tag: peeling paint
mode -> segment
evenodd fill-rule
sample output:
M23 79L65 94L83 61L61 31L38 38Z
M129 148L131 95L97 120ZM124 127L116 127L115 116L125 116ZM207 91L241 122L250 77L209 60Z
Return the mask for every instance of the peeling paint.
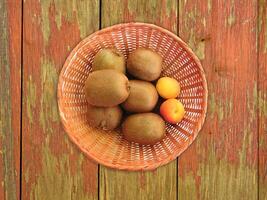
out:
M251 96L249 91L248 90L246 94L247 104L247 108L249 113L251 117L250 119L252 120L256 118L257 109L258 99L257 87L257 83L255 83L253 88L252 97Z
M212 6L211 0L208 0L208 12L210 13Z
M209 102L209 106L207 107L211 110L210 111L211 118L214 118L215 109L216 109L215 95L216 94L212 93L210 95L210 100L207 102Z
M262 113L263 116L266 117L267 117L267 94L261 91L259 91L259 101L258 99L259 103L259 112Z
M233 112L233 97L231 96L226 99L228 100L222 101L221 100L216 98L214 93L211 93L210 96L209 100L209 104L208 109L209 107L209 111L211 118L214 118L217 114L218 118L219 122L220 122L225 118L230 116Z
M0 130L3 130L4 124L2 120L2 116L0 119ZM4 135L0 133L0 140L3 136ZM3 112L1 108L0 110L0 114L2 115L2 111ZM2 154L2 153L1 152L1 154Z
M205 57L205 41L200 41L197 45L195 51L196 54L200 60L203 60Z
M208 118L210 118L213 124L208 124L204 131L203 141L199 141L200 137L196 142L201 144L201 148L196 150L197 154L196 156L198 161L192 170L193 166L185 167L192 163L185 162L181 165L187 169L182 171L185 179L178 178L179 185L184 193L178 194L180 199L215 199L219 200L228 199L255 199L258 190L257 183L258 174L256 162L250 160L258 157L255 148L257 144L255 132L257 129L255 126L255 120L251 122L247 120L246 116L240 115L241 111L247 113L245 102L237 102L241 99L247 100L243 92L239 93L231 93L230 90L242 88L242 79L237 88L235 86L234 75L228 73L229 69L233 73L237 73L236 69L232 66L228 66L229 62L222 58L218 58L214 65L219 63L223 69L221 74L216 74L210 71L212 75L208 78L214 87L213 89L209 88L209 95ZM186 40L191 42L191 47L196 50L196 44L201 36L197 35L203 32L198 25L204 25L203 21L203 17L195 15L189 19L191 10L194 10L194 3L188 1L188 6L184 9L180 8L184 14L180 15L182 20L181 25L181 35ZM215 7L222 4L216 1L212 7L218 9L221 13L215 17L221 17L225 16L227 10L228 17L226 16L222 24L226 26L226 32L230 30L229 24L232 27L237 21L237 15L244 10L245 6L241 3L236 6L236 1L232 0L231 7L226 0L225 4L225 8ZM255 89L252 95L252 88L248 88L251 98L249 102L253 111L258 112L254 108L252 98L255 98ZM205 11L206 6L198 3L197 8ZM235 49L231 49L230 54L227 50L226 57L235 53ZM243 127L253 126L253 130L249 129L243 132ZM236 117L243 116L243 121L239 122ZM229 41L232 42L234 34L231 33ZM250 14L254 15L255 10L251 12L247 10L250 17ZM189 192L187 188L192 188L192 193ZM194 34L190 33L191 29L195 30ZM197 18L197 23L191 18ZM215 2L208 0L208 4ZM185 187L187 181L190 185ZM190 158L191 153L186 155ZM212 18L208 17L207 22ZM214 31L210 34L217 34ZM206 49L209 45L206 42ZM230 59L237 60L230 56ZM208 5L208 10L212 8ZM225 120L224 122L220 123L221 120ZM208 134L215 132L217 134ZM218 41L222 40L219 37Z
M70 22L75 21L72 19L74 19L77 9L76 4L71 1L57 0L54 1L55 5L56 13L55 19L59 30L61 27L62 21L61 21L63 16L66 20L66 21Z
M248 199L254 199L255 193L257 191L255 187L257 184L257 170L245 165L234 166L226 161L225 159L219 160L212 152L208 157L209 163L201 164L199 172L204 178L202 178L200 187L200 191L207 191L201 193L201 199L240 199L240 194ZM251 183L251 180L253 180L254 184Z
M27 168L24 174L25 182L28 183L29 181L29 168Z
M94 1L77 1L75 4L73 1L57 0L53 1L52 5L52 1L49 0L45 1L41 1L41 9L42 7L41 15L41 25L44 38L45 44L47 44L49 40L51 32L50 27L51 24L49 16L51 7L54 4L55 8L55 20L57 28L60 30L62 25L62 21L63 19L68 22L73 23L77 22L80 32L81 39L82 38L86 37L88 33L95 31L90 29L95 26L97 30L98 26L92 25L93 21L94 20L88 21L88 14L91 14L93 16L97 16L99 11L98 9L93 9L98 2ZM86 9L94 12L89 12L91 13L85 12L79 12L79 10L83 10ZM98 20L96 23L99 24Z
M55 16L55 20L56 24L58 30L60 30L62 25L61 16L61 12L57 12Z
M198 17L199 17L197 12L197 8L195 5L194 8L190 11L188 13L188 18L189 19L185 18L190 21L193 20L191 21L195 23ZM189 25L188 22L185 24Z
M172 6L175 5L171 2L174 0L167 0L167 5L166 3L167 7L167 12L166 13L169 18L171 15L171 11L174 10Z
M116 8L118 3L120 2L126 8L124 12L122 8L117 11L121 16L125 16L128 22L129 21L135 21L151 23L160 24L174 32L177 32L177 22L176 24L177 18L177 2L175 1L169 0L159 1L149 0L145 1L141 0L136 0L138 1L120 1L111 5L115 7ZM104 19L104 23L106 27L106 25L110 25L120 21L120 16L115 16L115 17L111 14L109 19ZM140 5L144 5L142 7L138 6ZM113 23L109 22L113 21Z
M261 178L260 178L259 182L260 194L260 199L265 200L267 199L267 190L266 189L267 185L265 180Z
M265 27L264 40L264 53L267 53L267 15L266 13L265 22Z
M36 86L33 80L32 81L32 77L30 74L29 79L26 84L27 86L27 103L26 101L27 109L27 115L29 119L30 123L33 123L33 116L36 104Z
M177 188L177 184L176 180L177 176L177 172L176 159L174 161L166 165L160 167L153 171L143 172L135 172L121 171L110 169L106 167L100 166L100 192L99 196L105 199L114 199L118 200L131 199L138 199L142 200L153 199L176 199ZM150 194L148 198L145 194ZM128 184L132 182L134 184Z
M44 1L41 1L41 23L42 31L44 38L45 43L47 44L51 33L49 32L51 32L50 27L49 17L49 13L50 1L48 0Z
M91 28L95 26L89 25L87 24L89 23L93 23L93 20L89 21L88 20L88 12L80 12L78 11L86 9L89 11L90 9L91 13L93 11L95 12L91 14L94 16L97 16L99 11L93 7L99 2L95 1L78 1L75 3L72 2L74 1L57 0L53 3L55 3L56 14L55 19L57 26L58 29L60 29L62 24L62 20L63 16L66 21L75 23L77 20L80 31L80 35L82 39L83 38L86 37L88 33L95 31L90 29L91 26ZM97 24L99 23L97 19Z
M227 23L230 27L235 23L235 19L234 4L234 0L232 0L231 3L230 14L227 18Z
M179 177L178 179L178 183L179 187L178 188L178 199L188 200L197 199L197 191L195 179L192 172L188 172L185 177Z
M230 96L228 101L226 101L227 109L227 116L230 116L233 112L233 96Z
M229 26L232 26L235 22L235 14L233 8L231 8L230 14L227 19L227 22Z
M32 189L30 192L30 199L51 199L55 200L68 199L75 199L84 200L91 199L90 195L84 192L82 169L81 168L84 158L81 153L77 163L78 168L75 174L71 174L69 168L70 170L70 162L67 154L64 154L59 157L54 156L49 148L49 141L43 144L42 151L42 172L38 176L36 183L35 182ZM50 186L53 185L53 187Z
M216 155L216 151L215 147L211 145L203 152L205 149L201 149L198 151L203 153L207 152L209 153L205 156L205 163L203 160L200 164L196 173L198 177L194 177L191 172L186 173L184 177L178 179L179 183L178 184L181 189L178 193L181 199L187 199L187 197L192 197L189 199L216 199L220 200L229 199L240 199L242 195L246 199L252 199L256 196L257 188L257 168L248 164L246 155L248 150L251 146L253 133L248 129L244 130L244 134L241 148L238 155L239 159L239 164L235 165L229 162L227 157L220 158ZM201 188L196 188L197 181L196 178L200 178L201 184L198 186ZM186 190L190 187L190 191ZM197 191L200 191L199 195Z
M259 28L258 26L259 30L259 34L260 33L262 29L262 25L263 13L265 4L265 0L259 0L258 2L259 6L258 4L259 9L258 20ZM266 16L267 18L267 15Z
M65 143L64 138L67 138L60 124L57 105L57 87L59 70L61 66L68 46L69 51L81 38L98 29L99 20L98 16L99 8L99 1L95 0L90 1L40 0L31 4L27 4L25 8L32 14L26 15L27 21L36 20L34 24L38 26L28 27L36 33L37 41L29 40L30 46L39 47L38 51L33 50L37 48L29 48L29 53L34 54L34 69L29 69L24 85L27 96L24 106L26 114L28 108L32 114L31 118L34 122L34 131L29 123L24 126L24 129L36 134L32 137L25 137L26 145L25 152L29 154L23 165L23 170L21 175L25 186L23 190L27 189L27 194L23 193L23 197L29 199L62 199L66 200L75 199L97 199L97 165L91 164L88 160L84 161L84 158L74 146L70 148L67 146L70 142ZM31 37L31 32L27 32L27 36ZM29 95L35 97L30 99ZM27 103L30 105L27 109ZM72 155L67 151L70 150ZM28 76L32 73L32 77ZM15 189L11 192L15 193ZM30 12L32 9L34 13Z
M14 146L14 139L18 139L15 137L11 119L12 117L12 101L11 90L11 71L9 49L10 48L9 43L9 32L8 28L10 28L8 25L7 4L5 1L1 1L0 4L0 46L0 82L0 117L1 121L0 126L0 134L1 144L0 148L3 153L1 157L2 161L2 167L1 165L2 174L1 178L4 183L4 189L3 194L5 197L5 199L16 199L17 193L17 181L15 171L15 161L14 152L16 152L16 148Z
M228 15L227 22L229 26L232 26L235 22L235 16L232 10L229 16Z
M42 59L41 70L41 83L42 91L41 102L40 119L40 123L44 131L47 131L52 132L51 122L59 122L58 108L57 105L57 97L56 93L58 78L58 73L54 65L50 60L46 59Z
M204 27L206 27L206 18L203 18L202 22Z
M266 0L259 0L258 4L259 10L258 18L259 26L259 33L261 33L261 31L264 31L264 36L263 41L262 41L264 45L263 48L263 52L266 53L267 53L267 14L266 12L264 16L264 12L266 5ZM263 24L265 20L265 24L263 26Z
M224 118L224 111L226 108L222 105L224 105L223 102L220 101L218 105L217 111L218 115L218 118L219 122L223 122L222 121Z
M192 49L200 60L203 60L205 57L205 40L197 38L196 35L195 31L191 28L188 27L191 27L193 23L194 24L197 23L197 20L200 16L197 10L196 5L192 10L188 12L186 18L184 19L185 27L185 31L186 29L189 33L188 44ZM203 25L205 26L206 22L206 18L202 18Z
M258 104L257 106L258 102L258 87L256 82L254 83L253 92L253 110L256 114L257 110Z
M263 137L259 137L259 146L260 150L261 148L265 148L267 143Z

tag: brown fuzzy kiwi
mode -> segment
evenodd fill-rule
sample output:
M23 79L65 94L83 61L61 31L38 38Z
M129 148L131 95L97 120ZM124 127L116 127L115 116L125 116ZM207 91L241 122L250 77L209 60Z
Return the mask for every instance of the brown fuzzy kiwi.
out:
M129 94L129 82L127 77L122 73L115 71L117 70L113 70L107 69L109 70L101 70L90 73L85 83L85 92L87 99L88 103L95 106L104 107L112 107L117 105L125 101L127 98Z
M146 81L136 80L130 80L129 83L130 88L130 92L129 97L125 100L127 101L123 102L122 106L126 111L133 112L148 112L152 110L155 106L158 100L158 94L156 89L152 83Z
M102 107L88 106L87 115L89 123L91 126L100 128L104 130L112 130L119 126L120 124L123 112L119 106L111 107Z
M162 57L157 53L151 50L143 48L139 48L130 54L128 59L127 62L127 72L137 78L143 80L148 81L152 81L156 80L160 76L162 69Z
M112 69L116 70L125 74L126 71L125 60L124 56L118 50L114 49L103 49L98 52L94 58L92 66L93 71L101 70L106 69Z
M133 114L126 118L122 125L122 132L126 140L142 144L154 144L159 141L164 137L166 133L165 128L165 123L163 119L158 115L154 113L142 113L138 114Z

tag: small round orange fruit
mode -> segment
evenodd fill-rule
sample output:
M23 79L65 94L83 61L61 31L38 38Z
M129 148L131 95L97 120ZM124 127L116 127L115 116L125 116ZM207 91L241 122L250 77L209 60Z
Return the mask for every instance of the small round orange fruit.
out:
M180 85L176 79L168 77L162 77L157 81L156 88L159 94L162 98L168 99L175 98L179 95L180 91Z
M161 104L160 109L160 113L164 119L168 122L172 124L175 124L181 121L183 118L185 114L185 110L183 105L179 100L175 99L168 99Z

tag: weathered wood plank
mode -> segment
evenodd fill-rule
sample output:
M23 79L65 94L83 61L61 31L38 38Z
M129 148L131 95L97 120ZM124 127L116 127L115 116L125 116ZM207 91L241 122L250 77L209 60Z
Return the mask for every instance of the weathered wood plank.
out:
M176 178L177 174L176 161L175 161L152 172L129 172L112 170L102 166L100 168L100 199L125 199L123 200L132 199L147 199L145 200L154 199L152 200L161 199L176 199L177 195L176 193L177 187ZM133 21L153 23L166 28L174 32L177 32L177 10L178 6L176 1L168 0L147 1L145 0L131 1L115 0L102 0L102 27L110 26L114 24Z
M53 0L42 1L30 0L25 0L24 3L23 31L23 104L22 137L23 141L22 158L23 162L22 175L22 199L57 199L61 200L80 199L97 199L98 193L98 166L85 157L69 140L61 125L58 113L56 92L57 88L58 76L64 62L71 49L83 38L87 35L95 31L99 28L98 17L99 19L99 1L95 0L89 1L77 0L73 1Z
M179 5L179 34L192 48L201 60L207 77L209 91L208 110L206 122L195 143L179 158L178 165L178 199L186 199L257 199L258 188L257 151L258 147L257 120L257 12L257 0L252 0L237 1L231 0L222 1L208 0L204 1L182 0Z
M109 0L102 0L102 6L101 10L102 16L101 22L102 28L116 24L120 23L133 22L141 22L152 23L158 25L167 29L173 32L177 33L177 23L178 21L177 16L178 2L170 0L139 0L133 1L117 0L113 1Z
M258 50L259 56L258 55L259 68L258 95L259 95L258 99L259 107L259 200L267 200L267 6L267 0L259 0L259 7L258 22L259 28L258 33L259 35L258 40L259 46L258 44L259 52Z
M20 173L20 115L21 111L20 107L21 101L21 30L21 1L17 0L11 1L4 1L0 1L0 56L0 131L0 179L1 183L0 188L0 199L19 199L20 191L19 181Z

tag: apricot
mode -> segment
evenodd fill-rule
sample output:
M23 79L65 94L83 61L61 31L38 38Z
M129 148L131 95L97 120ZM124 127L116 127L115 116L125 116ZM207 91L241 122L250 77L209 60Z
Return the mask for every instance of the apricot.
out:
M183 118L185 114L185 110L183 105L179 100L175 99L168 99L161 104L160 109L160 113L165 120L166 121L172 124L175 124L181 121Z
M176 98L180 93L180 85L176 79L168 77L162 77L157 81L156 88L159 94L162 98L167 99Z

